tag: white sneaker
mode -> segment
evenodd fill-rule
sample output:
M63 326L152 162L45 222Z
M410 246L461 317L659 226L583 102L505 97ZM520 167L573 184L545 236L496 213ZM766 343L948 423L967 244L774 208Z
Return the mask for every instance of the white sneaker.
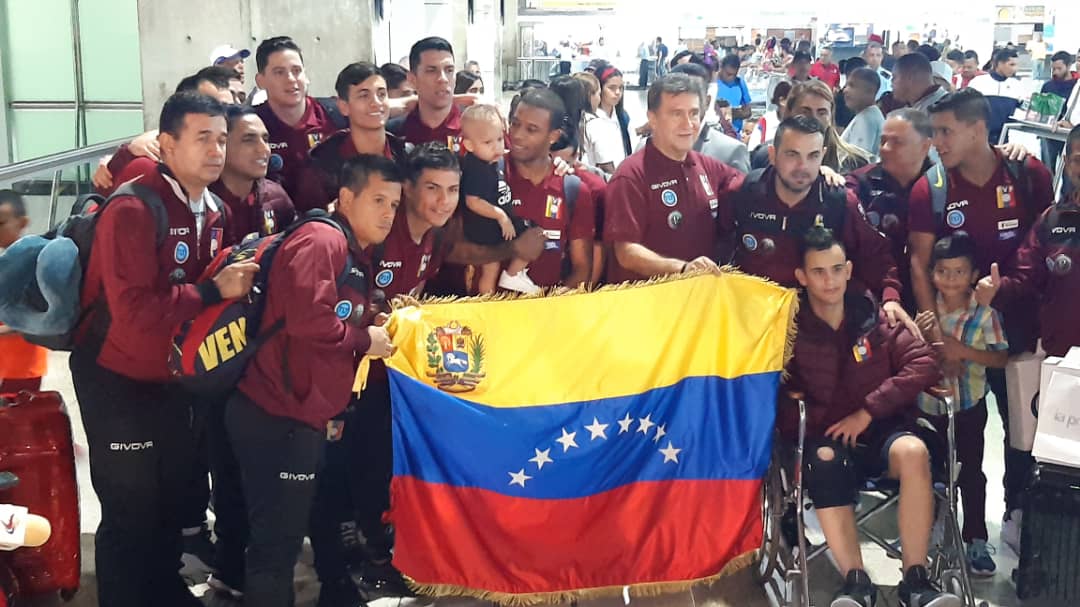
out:
M1018 557L1020 554L1021 542L1022 514L1022 510L1018 509L1014 509L1008 514L1008 518L1003 521L1001 529L1000 536L1002 543L1008 546Z
M207 581L208 586L215 591L219 593L224 594L235 600L243 599L244 593L230 586L219 578L211 574Z
M541 288L536 285L527 275L527 269L520 271L517 275L510 275L504 270L501 274L498 284L500 288L527 294L536 294L541 292Z

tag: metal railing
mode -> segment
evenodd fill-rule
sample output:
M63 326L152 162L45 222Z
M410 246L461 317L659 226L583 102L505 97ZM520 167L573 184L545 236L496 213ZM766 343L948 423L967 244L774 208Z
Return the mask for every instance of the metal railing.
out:
M113 153L118 146L131 140L133 136L117 139L21 162L0 166L0 188L11 188L28 198L27 208L31 216L31 226L34 231L43 232L57 223L61 198L71 197L72 203L77 196L93 191L91 179L101 157ZM47 197L47 217L34 199Z

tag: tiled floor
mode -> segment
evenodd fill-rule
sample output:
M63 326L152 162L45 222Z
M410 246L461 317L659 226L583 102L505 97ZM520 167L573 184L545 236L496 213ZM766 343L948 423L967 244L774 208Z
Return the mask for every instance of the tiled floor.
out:
M77 445L77 464L81 497L84 556L84 586L70 606L75 607L97 606L93 570L93 532L100 517L100 509L90 484L85 437L64 354L53 354L50 359L50 372L45 381L45 389L60 390L69 406ZM696 587L691 591L669 594L657 597L634 598L630 601L637 607L765 607L769 602L760 588L753 582L748 570L711 585ZM992 418L987 439L986 471L988 478L988 512L992 542L996 543L1002 507L1002 490L999 478L1002 468L1000 423ZM1009 549L999 547L996 558L1000 570L993 579L976 583L976 596L993 606L1010 607L1019 605L1007 575L1015 565L1016 559ZM900 579L899 562L889 559L880 549L868 544L863 550L867 566L876 583L894 588ZM833 591L840 584L840 578L825 558L812 565L811 576L815 605L827 605ZM317 595L317 584L311 564L311 552L307 548L296 570L297 607L313 607ZM384 598L373 603L372 607L420 607L434 602L427 599L398 599ZM484 607L484 602L467 599L444 599L436 601L440 607ZM617 607L624 602L621 597L580 601L579 607ZM889 587L883 594L890 604L895 604L895 591ZM52 601L38 604L51 605Z

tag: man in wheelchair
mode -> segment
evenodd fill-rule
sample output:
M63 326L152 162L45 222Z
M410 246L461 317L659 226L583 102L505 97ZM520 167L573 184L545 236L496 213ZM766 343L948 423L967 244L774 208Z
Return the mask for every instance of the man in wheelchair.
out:
M863 566L853 506L866 479L886 477L900 482L898 517L904 573L898 598L905 607L960 607L960 598L942 591L931 581L926 565L934 512L930 451L937 449L933 434L917 424L917 395L938 383L940 375L933 349L901 324L891 327L878 306L870 298L846 290L853 269L844 249L827 228L811 228L802 246L802 267L796 270L796 278L805 290L797 320L799 328L789 369L788 389L804 394L807 414L803 485L814 505L827 542L845 580L831 607L872 607L878 592ZM798 439L798 408L781 403L777 424L785 439Z

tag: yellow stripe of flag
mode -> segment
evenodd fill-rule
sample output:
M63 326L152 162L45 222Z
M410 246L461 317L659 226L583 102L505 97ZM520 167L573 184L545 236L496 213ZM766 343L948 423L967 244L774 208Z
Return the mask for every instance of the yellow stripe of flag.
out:
M395 311L388 326L398 351L386 364L390 368L479 404L501 407L538 406L632 395L673 384L689 376L717 376L726 378L783 370L786 341L796 305L796 292L750 276L727 272L721 276L697 276L609 290L544 298L436 303ZM721 340L700 338L721 335ZM759 342L749 336L766 336Z

